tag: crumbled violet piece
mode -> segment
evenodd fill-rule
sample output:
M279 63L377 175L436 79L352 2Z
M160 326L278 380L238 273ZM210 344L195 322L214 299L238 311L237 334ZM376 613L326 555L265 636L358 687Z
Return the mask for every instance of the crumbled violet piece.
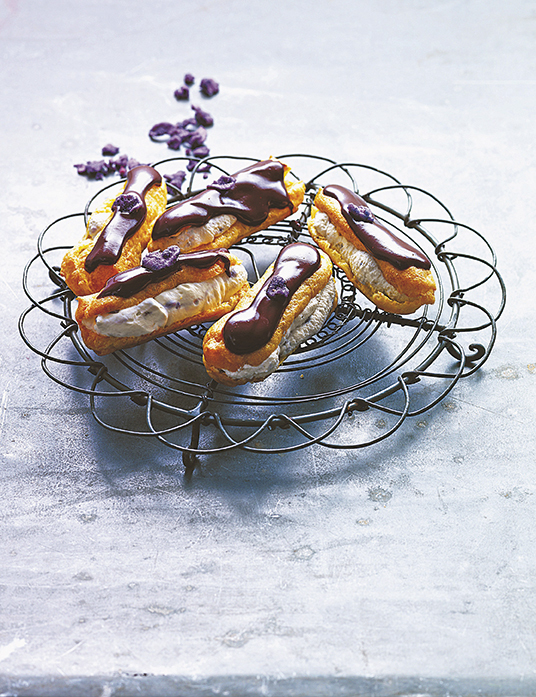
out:
M189 98L189 91L188 87L184 86L183 85L180 89L176 89L174 92L174 97L179 101L187 101Z
M193 85L195 81L195 79L193 75L188 73L184 76L184 83L189 86Z
M219 84L215 80L208 78L203 78L200 83L200 89L201 93L207 97L211 97L219 93Z
M168 148L172 149L173 150L179 150L183 142L183 138L182 137L177 135L173 135L168 139L167 144Z
M195 117L191 117L191 118L186 119L179 123L177 125L178 128L183 128L191 131L191 130L195 129L199 126Z
M206 157L210 154L208 147L203 145L199 147L192 150L192 155L197 158L202 159Z
M290 292L286 284L284 279L280 276L273 276L268 285L266 290L266 294L270 299L279 298L287 298Z
M186 172L181 170L174 173L170 175L166 173L164 176L165 180L172 186L180 190L186 178Z
M133 192L127 192L129 193L119 195L112 204L112 210L116 211L117 209L121 214L128 215L134 215L144 208L143 203L139 195Z
M201 146L205 141L207 137L207 131L203 126L199 126L197 130L193 131L188 134L188 141L191 148L196 148Z
M102 149L102 155L105 156L114 156L119 152L119 148L111 144L106 144Z
M84 164L78 164L74 165L79 175L86 176L91 179L101 180L111 172L109 166L104 160L96 161L89 161Z
M149 132L149 138L154 139L160 137L164 135L169 135L173 130L175 128L173 124L166 122L162 122L154 125Z
M156 272L165 270L172 266L176 261L181 252L179 246L173 245L163 250L159 250L146 254L141 263L141 266L149 271Z
M374 216L372 212L368 207L364 206L357 206L353 204L348 204L348 210L353 219L357 222L371 223L374 222Z
M199 107L192 105L192 109L194 109L195 113L195 119L197 123L201 126L207 127L211 127L213 125L214 121L212 116L203 110Z
M220 193L224 193L232 189L236 183L236 179L231 176L223 174L216 180L207 186L208 189L214 189L220 192Z

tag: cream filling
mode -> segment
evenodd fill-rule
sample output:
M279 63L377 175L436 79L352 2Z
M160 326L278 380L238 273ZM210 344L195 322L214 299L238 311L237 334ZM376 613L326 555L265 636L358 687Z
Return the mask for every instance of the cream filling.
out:
M205 224L201 226L187 228L173 237L175 244L184 252L189 251L203 245L211 243L216 237L230 228L236 222L237 218L229 214L222 214L211 219Z
M96 210L88 220L88 222L84 239L95 239L105 227L113 215L110 210Z
M224 273L205 281L180 284L175 288L164 291L153 298L149 298L136 305L119 311L96 316L92 321L85 323L89 329L101 335L113 337L139 337L170 326L185 319L214 311L240 288L247 279L247 272L241 264L231 266L231 276Z
M386 281L374 257L367 252L358 249L344 237L337 232L335 227L330 220L327 214L319 211L310 222L316 234L323 239L343 257L348 264L352 273L360 283L382 293L390 299L400 303L407 302L410 298L399 291Z
M332 277L326 286L315 296L295 319L278 346L262 363L257 366L246 364L234 372L226 370L222 371L233 380L246 381L257 381L263 379L275 371L281 362L294 352L301 343L315 334L321 329L332 310L337 298L336 285Z

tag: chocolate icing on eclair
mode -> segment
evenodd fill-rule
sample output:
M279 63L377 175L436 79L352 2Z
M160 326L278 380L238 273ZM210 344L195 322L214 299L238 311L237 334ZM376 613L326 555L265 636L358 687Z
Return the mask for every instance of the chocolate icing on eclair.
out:
M152 167L141 165L130 170L127 175L127 181L124 191L117 197L112 206L114 215L99 235L95 244L85 260L85 268L88 273L92 272L100 265L112 265L117 262L121 255L125 243L142 225L147 214L145 198L149 190L154 186L162 184L162 178L159 172Z
M176 245L163 250L159 250L146 255L139 266L120 273L111 278L97 297L101 298L109 296L128 298L145 289L149 284L160 282L186 266L206 270L218 262L223 262L225 273L230 276L230 269L231 261L229 252L224 249L202 251L186 253L182 253Z
M280 161L266 160L254 164L231 175L223 175L199 194L168 209L157 220L153 228L152 235L154 240L178 234L184 227L205 225L212 218L225 214L232 214L242 223L253 226L263 224L272 208L281 209L288 207L293 210L284 182L285 167Z
M418 248L396 236L379 221L374 216L364 199L347 188L337 185L329 185L322 190L325 195L336 199L341 206L341 212L353 232L370 253L376 258L389 262L395 267L402 270L412 266L424 269L430 269L430 261Z
M242 355L254 352L266 345L273 335L292 296L302 283L311 276L319 268L321 260L318 250L310 245L302 243L292 243L282 249L275 263L272 274L266 281L250 306L233 314L227 321L223 329L224 343L228 350L237 355Z

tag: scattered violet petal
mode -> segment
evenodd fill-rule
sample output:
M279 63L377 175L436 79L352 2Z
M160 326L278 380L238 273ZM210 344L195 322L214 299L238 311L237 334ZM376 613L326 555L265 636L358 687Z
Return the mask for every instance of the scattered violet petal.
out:
M192 154L196 157L202 159L206 157L210 154L210 149L209 151L208 147L203 145L203 146L196 148L192 151Z
M200 83L200 89L201 93L207 97L211 97L219 93L219 84L214 80L210 78L203 78Z
M195 113L195 120L200 126L209 127L213 125L214 121L212 116L198 107L192 105L192 109L194 109Z
M270 299L279 298L287 298L290 292L286 284L284 279L280 276L273 276L268 285L266 290L266 294Z
M188 87L184 86L183 85L180 89L176 89L174 92L174 97L179 101L187 101L189 98L189 91Z
M176 125L170 133L171 136L180 138L183 141L188 141L191 136L192 132L186 129L179 125Z
M128 192L128 193L119 195L112 204L112 210L116 211L117 209L121 214L128 215L134 215L141 210L143 210L144 206L142 201L140 195L133 192Z
M130 170L136 167L140 166L141 163L137 160L134 158L130 158L128 159L128 163L127 167L129 171Z
M186 172L181 170L170 175L165 173L164 177L168 183L177 189L181 189L183 183L186 178Z
M211 168L211 164L207 163L206 163L201 166L200 166L198 170L200 172L204 172L208 177L208 172L210 172ZM207 178L205 175L204 178Z
M183 120L183 121L177 124L177 127L181 127L185 129L188 129L189 125L195 129L198 125L197 121L195 117L191 117L191 118ZM192 130L191 128L188 130ZM191 107L194 108L196 107Z
M149 133L149 138L154 139L160 137L164 135L168 135L174 130L174 125L170 123L166 122L156 123L150 130Z
M165 270L172 266L176 261L181 252L178 246L174 245L163 250L159 250L146 254L141 263L142 267L150 271L156 272Z
M195 81L195 79L193 75L188 73L184 76L184 83L189 86L193 85Z
M111 144L106 144L102 149L102 155L105 156L114 156L119 152L119 148Z
M175 136L175 135L170 137L167 143L168 148L172 149L173 150L179 150L184 139L180 136Z
M236 183L236 179L231 176L223 174L216 180L207 186L208 189L214 189L222 193L224 193L232 189Z
M199 126L199 128L195 131L191 132L188 139L191 148L196 148L201 146L205 141L207 137L207 131L203 126Z
M354 220L357 222L371 223L374 222L374 216L372 212L368 207L364 206L357 206L351 203L348 206L348 211Z

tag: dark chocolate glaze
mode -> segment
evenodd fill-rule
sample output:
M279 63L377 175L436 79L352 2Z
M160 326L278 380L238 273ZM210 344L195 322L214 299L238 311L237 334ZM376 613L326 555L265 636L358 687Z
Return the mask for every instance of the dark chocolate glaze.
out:
M244 224L255 226L264 223L271 208L282 209L288 207L293 208L284 184L284 165L278 161L266 160L252 165L236 173L230 177L221 177L227 181L225 186L218 187L217 183L210 185L201 193L170 208L163 213L156 222L152 232L153 240L175 235L185 227L205 225L211 218L225 214L231 214Z
M224 342L228 350L237 355L249 354L260 349L270 341L292 296L299 286L319 268L321 260L318 250L310 245L302 243L292 243L282 249L275 263L273 271L249 307L235 313L226 322L223 329Z
M398 237L381 223L375 219L372 223L358 222L352 216L349 210L350 205L369 207L364 199L347 188L337 185L329 185L322 190L325 195L334 198L340 203L342 214L355 235L375 258L389 262L395 267L402 270L412 266L424 269L430 269L430 260L416 247Z
M116 208L113 216L106 226L101 232L93 248L86 258L85 263L85 268L88 273L92 272L100 265L112 265L117 262L121 255L125 242L140 228L144 221L147 213L145 198L149 190L155 185L160 185L162 181L160 173L152 167L142 165L132 169L128 172L126 186L121 195L132 194L136 196L138 205L131 213L121 212L120 208Z
M128 298L145 289L149 284L160 282L186 266L201 269L206 269L221 261L224 263L225 273L230 276L231 261L229 252L224 249L202 251L186 253L181 253L177 246L172 246L162 252L155 252L147 256L144 261L147 265L147 257L159 255L160 263L152 268L143 265L127 270L116 275L109 280L103 290L98 294L98 298L113 296Z

